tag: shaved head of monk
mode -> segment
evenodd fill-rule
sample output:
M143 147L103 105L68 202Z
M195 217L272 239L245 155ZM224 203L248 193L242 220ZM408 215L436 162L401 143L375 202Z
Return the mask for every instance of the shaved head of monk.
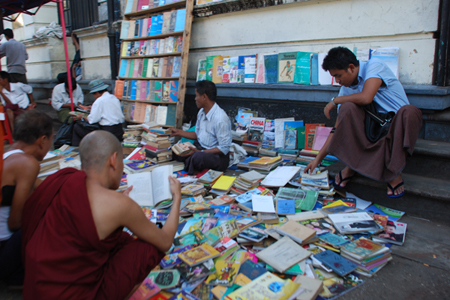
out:
M123 171L123 157L121 144L115 136L109 132L101 130L97 130L90 133L83 138L80 144L79 151L80 149L81 166L88 176L89 177L102 175L105 188L116 189L118 188Z

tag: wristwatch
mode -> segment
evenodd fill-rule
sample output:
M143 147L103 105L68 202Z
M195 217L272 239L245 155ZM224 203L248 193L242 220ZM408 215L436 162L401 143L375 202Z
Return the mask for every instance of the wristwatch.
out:
M334 102L334 99L337 97L333 97L331 100L331 101L335 107L336 106L338 105Z

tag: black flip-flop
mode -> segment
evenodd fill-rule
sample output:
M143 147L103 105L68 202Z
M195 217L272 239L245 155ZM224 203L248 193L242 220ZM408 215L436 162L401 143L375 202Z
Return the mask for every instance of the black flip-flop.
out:
M387 197L392 198L397 198L402 197L405 193L405 191L404 191L401 193L397 195L395 195L395 190L397 190L400 186L404 185L403 179L401 183L400 183L394 187L392 187L388 182L387 184L388 188L392 191L392 193L391 195L387 194Z
M338 184L337 185L334 179L332 182L332 183L335 189L342 189L345 188L340 186L342 182L348 181L348 180L352 179L355 175L350 176L343 179L342 176L342 171L343 170L339 171L338 176L339 174L340 183Z

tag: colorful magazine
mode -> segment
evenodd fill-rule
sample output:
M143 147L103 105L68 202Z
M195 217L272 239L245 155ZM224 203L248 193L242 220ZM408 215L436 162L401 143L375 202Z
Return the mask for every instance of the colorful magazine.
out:
M241 265L239 261L231 261L219 260L215 265L216 273L210 275L206 280L206 284L213 285L232 286L236 276L238 273L240 266Z

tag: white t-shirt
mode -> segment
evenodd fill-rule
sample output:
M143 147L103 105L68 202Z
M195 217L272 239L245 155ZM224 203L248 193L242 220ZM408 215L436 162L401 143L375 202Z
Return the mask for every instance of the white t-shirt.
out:
M108 92L104 92L103 95L96 99L93 104L89 116L87 117L89 124L98 123L103 126L108 126L120 124L124 122L125 120L121 107L120 102L116 97Z
M16 83L10 83L10 87L11 91L9 91L4 88L3 87L3 92L6 97L10 100L12 104L17 104L20 108L25 109L27 108L30 103L28 96L29 93L30 95L33 91L32 87L28 85L27 85L20 82ZM2 96L0 96L3 105L6 105L6 103Z

